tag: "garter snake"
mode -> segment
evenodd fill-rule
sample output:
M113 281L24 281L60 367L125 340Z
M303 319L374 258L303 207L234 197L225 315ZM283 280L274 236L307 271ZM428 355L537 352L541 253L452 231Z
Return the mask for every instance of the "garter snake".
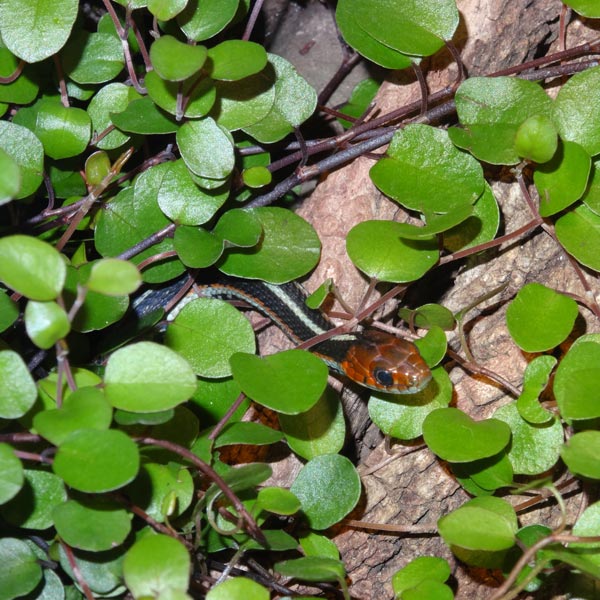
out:
M291 283L273 285L262 281L227 277L215 283L195 285L173 308L168 308L190 280L187 276L164 289L147 291L134 302L133 309L140 317L159 307L168 310L168 320L172 320L187 303L201 296L226 300L241 300L271 319L297 346L335 327L321 311L308 308L305 302L306 294L299 284ZM367 328L361 331L337 335L311 346L309 350L322 359L334 371L369 389L394 394L410 394L420 392L431 379L431 372L413 343L380 330Z

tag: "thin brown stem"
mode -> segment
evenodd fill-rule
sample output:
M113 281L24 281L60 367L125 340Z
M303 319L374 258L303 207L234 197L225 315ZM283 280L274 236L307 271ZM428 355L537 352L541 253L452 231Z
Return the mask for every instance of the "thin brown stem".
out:
M9 84L15 81L20 75L25 65L25 61L21 59L18 64L14 71L9 75L4 77L0 76L0 84L4 85Z

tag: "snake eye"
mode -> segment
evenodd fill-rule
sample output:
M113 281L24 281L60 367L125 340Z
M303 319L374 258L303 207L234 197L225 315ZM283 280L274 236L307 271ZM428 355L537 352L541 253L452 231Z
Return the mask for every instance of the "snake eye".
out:
M384 387L391 387L394 383L393 375L390 371L380 368L376 368L373 372L373 376L376 382L380 385Z

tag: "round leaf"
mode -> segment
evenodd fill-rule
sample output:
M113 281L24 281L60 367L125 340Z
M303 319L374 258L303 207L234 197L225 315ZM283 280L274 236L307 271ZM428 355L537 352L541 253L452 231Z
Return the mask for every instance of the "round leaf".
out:
M3 504L14 497L22 487L24 482L24 477L23 466L12 447L4 443L0 443L0 504Z
M257 220L263 231L263 235L259 245L251 250L243 249L231 249L219 266L220 270L227 274L241 277L262 279L271 283L279 284L287 282L306 274L315 266L319 259L321 247L319 238L311 225L289 210L277 207L265 207L247 211Z
M240 40L227 40L211 48L208 52L208 56L211 62L210 76L216 80L234 81L242 79L259 72L267 65L267 54L262 45L253 42Z
M37 432L52 443L58 446L72 433L80 429L108 429L112 420L112 409L106 400L102 391L95 387L80 387L64 398L62 407L50 409L39 412L34 416L33 425Z
M211 117L196 121L186 121L177 132L176 137L182 158L190 170L197 175L212 179L223 179L231 173L234 163L233 145L230 139Z
M131 515L117 503L106 498L97 496L95 497L82 497L78 499L72 499L55 507L53 513L54 522L57 532L66 543L73 547L96 552L111 549L124 542L131 528Z
M561 87L555 101L554 110L554 118L562 139L578 143L592 156L600 153L600 131L594 118L600 108L600 67L595 67L574 75Z
M431 450L442 459L457 463L468 462L492 456L498 453L506 447L510 440L511 430L505 423L496 419L489 419L482 421L474 421L466 414L455 408L439 408L427 415L423 424L423 435L426 443Z
M11 0L0 4L0 27L3 41L12 53L27 62L32 63L41 61L55 54L63 47L69 36L77 15L79 4L77 0L57 0L49 3L44 0ZM30 34L35 31L35 35Z
M578 313L577 305L574 300L540 284L534 283L523 286L509 306L506 315L507 325L511 336L520 348L528 352L539 352L551 349L563 342L571 331Z
M0 292L0 332L4 331L14 323L19 316L20 311L17 303L13 301L5 290Z
M147 97L132 100L123 111L110 113L110 118L114 125L123 131L147 135L148 134L166 134L178 131L178 125L167 115L158 108L151 98Z
M122 487L134 479L139 469L139 454L137 446L126 434L121 431L112 429L106 430L80 429L68 436L56 453L53 465L54 472L63 479L66 484L79 491L93 493L111 491Z
M148 0L147 6L150 13L152 13L158 20L167 21L171 19L184 9L188 2L188 0Z
M429 384L424 390L416 394L393 396L386 395L379 396L375 394L370 397L368 405L369 416L385 435L404 440L415 439L423 434L423 423L428 414L437 409L447 407L451 400L453 390L451 382L445 370L438 368L432 370L433 383Z
M417 280L436 264L439 255L437 239L433 238L429 240L405 240L400 238L399 223L391 221L364 221L351 229L346 240L347 251L350 258L355 265L366 274L379 280L398 283Z
M0 205L3 205L17 196L21 186L21 172L18 164L9 154L0 148Z
M201 69L207 57L207 49L203 46L186 44L169 35L163 35L154 42L150 49L150 57L154 68L159 75L163 78L170 81L183 81Z
M553 156L556 151L558 143L557 132L551 119L545 115L534 115L523 122L517 131L515 139L515 149L519 154L525 158L538 163L543 163L549 161Z
M141 342L119 349L110 356L105 370L105 392L107 400L115 407L134 412L156 412L175 407L190 398L196 388L196 378L189 363L181 356L167 347L151 342Z
M177 21L181 29L187 37L196 41L201 41L212 37L222 31L235 15L238 8L239 0L189 0L185 9L178 14Z
M24 470L25 482L18 494L10 501L2 506L0 512L4 520L13 525L21 528L43 530L52 527L53 523L52 513L54 508L66 501L67 497L65 488L62 480L52 473L40 470Z
M15 538L5 537L0 540L0 557L3 567L0 571L0 600L9 600L26 595L34 590L42 578L42 569L38 559L25 541Z
M187 303L168 327L165 338L166 344L186 358L196 374L211 378L231 376L230 357L237 352L255 352L255 337L251 324L239 311L226 302L216 299L200 298Z
M539 397L548 384L551 373L557 363L557 359L552 356L546 355L542 355L537 357L528 364L524 373L522 393L517 400L517 409L522 418L533 424L537 424L548 423L553 417L553 413L541 406L538 400Z
M70 330L70 323L66 311L53 301L45 302L38 302L31 300L27 303L25 311L25 323L27 334L32 341L40 348L45 349L51 348L57 341L66 337Z
M392 579L392 584L394 591L397 596L406 590L414 587L420 583L427 580L434 580L440 583L445 582L450 576L450 568L447 561L441 558L432 556L422 556L413 560L404 567L395 573Z
M600 271L600 216L591 211L587 206L581 205L559 217L555 225L556 236L563 247L582 264L596 271Z
M42 144L33 132L22 126L6 121L0 121L0 149L4 150L16 163L20 169L20 190L15 198L24 198L36 191L42 181L44 157L44 150Z
M124 65L123 49L119 38L108 33L89 33L80 28L69 40L64 53L64 65L65 71L72 80L79 84L90 84L108 82L120 73Z
M206 600L268 600L270 595L268 590L256 582L246 578L240 577L233 577L220 583L212 588L206 596Z
M172 537L165 535L148 534L135 543L127 553L123 565L123 575L129 591L137 598L146 597L155 597L163 592L174 590L186 591L188 586L190 566L190 556L184 545Z
M289 350L262 358L248 354L234 354L230 359L233 376L245 394L260 404L283 414L297 414L310 409L319 399L327 384L328 369L321 360L304 350Z
M569 350L560 363L556 371L553 385L553 389L560 412L564 419L588 419L600 417L600 407L597 401L597 391L600 384L600 343L584 336L578 339Z
M338 522L354 509L360 497L361 491L361 484L359 476L351 462L345 457L335 454L329 454L316 457L305 465L298 474L290 490L300 501L302 509L308 520L311 528L319 530L325 529Z
M559 452L563 442L564 436L561 423L558 419L554 419L550 422L545 424L530 424L520 416L515 402L503 406L494 412L494 418L506 422L512 432L511 444L507 454L515 474L538 475L552 468L558 460Z
M64 260L55 248L49 244L36 238L23 235L12 235L0 239L0 280L13 290L33 300L42 301L54 300L61 293L66 277L66 266Z
M317 456L342 451L346 437L346 428L342 405L337 394L328 387L315 405L308 410L296 415L287 415L279 412L279 422L287 443L294 453L307 460L313 459Z
M7 419L15 419L24 415L33 405L37 396L36 386L26 365L20 355L11 350L0 350L0 418Z
M561 457L571 472L575 474L593 479L600 479L600 466L597 459L598 453L600 450L600 432L596 431L586 431L574 434L560 452Z
M279 431L275 430L260 423L248 422L241 422L237 423L231 423L225 427L222 433L215 439L215 447L221 447L229 445L247 444L252 445L264 445L276 443L283 439L283 434Z
M517 527L516 515L511 505L503 499L492 497L481 497L470 501L451 513L439 519L438 524L439 531L445 542L450 545L472 550L485 551L495 551L506 550L514 544Z
M107 258L94 262L86 285L91 290L105 295L114 296L120 296L133 293L141 285L141 276L138 270L132 263L123 260Z
M480 163L471 156L458 150L451 141L446 131L429 126L416 124L408 126L395 134L387 151L388 158L381 159L370 169L370 177L380 190L406 207L429 215L433 213L446 214L473 204L484 190L483 172ZM448 228L458 223L449 223Z
M192 268L204 268L212 265L221 257L224 247L223 241L205 229L193 227L178 227L173 237L174 246L178 256L185 265Z
M591 158L583 148L574 142L564 142L560 145L559 150L551 161L538 167L534 173L534 181L540 197L539 213L544 217L558 213L582 197L586 189L591 166Z
M497 77L493 78L471 77L462 83L456 93L456 107L460 122L464 129L452 129L449 133L453 142L460 147L468 150L479 159L494 164L517 164L520 159L515 143L517 131L528 118L534 116L550 116L552 108L552 102L543 89L536 83L512 77Z

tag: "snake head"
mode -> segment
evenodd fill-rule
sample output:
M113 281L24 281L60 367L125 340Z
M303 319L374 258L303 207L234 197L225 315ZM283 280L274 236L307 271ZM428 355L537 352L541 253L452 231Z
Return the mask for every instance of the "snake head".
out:
M412 394L417 393L424 389L431 379L431 371L412 342L375 329L363 331L348 350L345 358L341 363L342 367L349 378L363 386L377 391L394 394Z

